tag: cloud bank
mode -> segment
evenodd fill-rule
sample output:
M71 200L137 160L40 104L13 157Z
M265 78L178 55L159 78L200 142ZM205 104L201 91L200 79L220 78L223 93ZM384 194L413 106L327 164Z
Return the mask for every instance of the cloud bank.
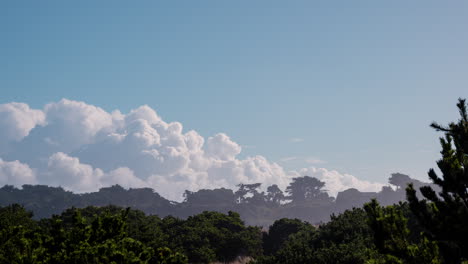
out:
M355 188L365 191L379 191L383 184L362 181L351 175L314 167L300 169L295 171L286 171L277 163L269 161L264 156L256 156L239 159L242 147L225 134L221 133L205 138L193 130L184 132L182 124L178 122L166 122L151 108L145 105L124 114L117 110L110 113L98 107L81 102L63 99L60 101L47 104L43 109L31 109L27 104L14 102L0 105L0 185L8 184L18 186L37 183L63 187L76 192L87 192L96 191L102 187L119 184L125 187L150 187L169 199L180 200L185 190L196 190L204 188L233 188L240 183L252 183L261 182L265 187L274 183L284 189L294 177L307 175L316 177L326 182L326 188L333 195L347 188Z

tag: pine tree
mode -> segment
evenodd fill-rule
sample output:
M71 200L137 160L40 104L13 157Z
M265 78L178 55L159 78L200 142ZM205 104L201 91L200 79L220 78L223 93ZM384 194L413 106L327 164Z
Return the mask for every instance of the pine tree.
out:
M454 121L447 126L443 126L432 122L431 127L438 131L444 132L445 137L440 138L442 158L437 163L441 173L440 177L434 169L430 169L428 174L433 183L441 187L442 191L438 194L429 186L422 187L420 190L425 199L419 200L412 185L409 185L407 189L407 197L412 211L416 216L419 222L425 230L425 235L438 243L442 255L446 263L460 263L468 259L468 156L468 123L467 106L464 99L460 99L457 105L461 117L456 124Z
M370 203L365 204L364 208L368 217L368 224L373 231L374 239L374 244L377 250L381 254L372 254L370 263L382 263L391 264L395 263L414 264L420 264L424 263L439 264L440 263L439 249L437 245L434 241L429 241L422 233L420 237L411 239L410 229L408 227L408 219L404 216L404 212L406 205L402 203L384 207L380 206L374 198Z

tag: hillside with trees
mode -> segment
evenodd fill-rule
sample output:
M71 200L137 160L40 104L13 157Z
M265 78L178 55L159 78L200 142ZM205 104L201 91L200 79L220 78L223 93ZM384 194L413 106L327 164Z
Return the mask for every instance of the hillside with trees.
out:
M89 206L102 206L113 205L140 210L149 215L158 215L162 217L170 215L184 218L207 211L214 211L224 213L231 211L239 212L246 224L267 227L272 224L275 220L283 218L296 218L316 224L328 221L331 214L336 214L355 207L360 207L371 199L377 199L382 205L390 205L405 200L405 186L410 182L417 188L429 184L421 182L401 173L393 173L389 179L389 183L395 187L384 186L380 192L361 192L356 189L349 189L339 193L336 198L329 196L324 189L324 183L316 178L306 176L294 178L284 192L276 185L268 186L265 191L261 191L261 183L251 184L239 184L237 190L225 189L203 189L195 192L185 191L183 202L169 201L150 188L126 189L118 185L102 188L98 192L79 194L75 194L58 187L52 187L41 185L25 185L20 189L7 185L0 189L0 207L15 203L23 205L26 209L33 212L35 220L58 214L71 207L82 208Z

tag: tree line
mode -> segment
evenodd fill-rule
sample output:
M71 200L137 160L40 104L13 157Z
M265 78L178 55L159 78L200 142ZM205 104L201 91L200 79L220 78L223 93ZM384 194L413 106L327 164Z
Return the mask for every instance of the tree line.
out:
M268 227L277 219L284 218L296 218L313 223L318 223L328 221L332 213L339 213L354 207L359 207L373 198L377 199L381 204L388 205L396 203L405 199L405 184L412 183L418 187L429 185L399 173L393 173L389 179L389 183L393 185L394 189L386 186L379 192L361 192L356 189L349 189L339 193L336 198L329 196L324 189L324 182L312 177L306 176L294 178L284 192L276 185L268 186L264 192L261 188L261 183L249 184L239 184L237 190L223 188L215 189L204 189L193 192L187 190L184 194L184 202L169 201L150 188L126 189L118 185L102 188L98 192L78 194L67 191L60 187L53 187L41 185L23 185L22 189L7 185L0 188L0 206L4 206L14 203L22 204L27 210L33 211L35 219L50 217L72 207L83 208L89 206L99 206L114 205L138 209L148 214L158 215L162 217L170 215L185 218L206 211L215 211L225 213L232 211L239 212L246 224Z

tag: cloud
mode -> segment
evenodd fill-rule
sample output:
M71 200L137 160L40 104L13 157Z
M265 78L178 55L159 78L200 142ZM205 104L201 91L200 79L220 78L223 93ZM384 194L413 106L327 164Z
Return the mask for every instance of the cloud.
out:
M73 150L85 144L93 143L99 133L103 135L110 133L115 129L115 124L118 124L118 120L113 121L113 116L102 109L98 107L86 104L84 102L80 102L63 99L56 103L51 103L46 105L44 111L46 114L47 128L49 135L48 137L49 141L61 146L65 149L69 151Z
M291 156L289 157L285 157L280 159L281 162L287 162L297 160L299 159L299 157Z
M299 161L304 162L310 164L321 164L326 163L326 161L313 157L303 157L291 156L289 157L285 157L280 159L280 162L284 162Z
M334 170L328 170L324 168L319 168L311 167L299 170L299 175L305 175L318 178L325 183L325 188L332 196L336 196L338 192L340 192L350 188L355 188L361 191L376 192L381 190L381 188L386 185L378 183L361 180L352 175L348 174L343 174L338 172Z
M4 161L0 159L0 186L7 185L13 185L19 187L25 184L36 184L37 182L36 176L33 170L29 166L18 161Z
M303 138L299 138L295 137L296 138L290 138L289 140L290 142L295 143L303 142L305 140Z
M377 188L378 184L361 181L353 176L323 169L306 169L286 172L281 166L261 156L238 158L243 148L226 134L221 133L205 138L193 130L185 132L181 123L164 121L153 109L145 105L137 108L125 114L117 110L108 112L98 107L81 102L63 99L58 102L49 103L41 110L30 109L28 105L19 103L8 103L0 106L0 113L4 118L0 119L1 135L0 141L8 142L11 147L2 149L1 156L9 160L20 160L3 166L16 169L17 173L10 169L2 174L3 183L38 183L59 186L77 192L86 192L95 191L102 187L117 184L127 187L150 187L169 199L180 200L185 189L193 191L204 188L235 188L238 183L254 183L261 182L265 188L272 184L277 184L284 189L289 183L292 177L302 176L311 173L327 182L327 188L333 193L351 187L366 190ZM318 159L300 158L315 164L322 162ZM297 159L293 156L282 160L284 161ZM296 143L303 139L294 139Z
M226 134L220 133L208 138L206 148L206 154L210 157L217 159L226 160L231 160L235 158L241 151L241 147L236 143L231 140Z
M100 186L100 179L104 174L102 170L93 168L89 165L85 164L81 164L78 158L68 156L67 154L61 152L53 154L49 159L48 164L48 170L41 179L45 184L56 186L61 186L69 190L72 190L78 192L89 192L97 190Z
M312 157L307 157L306 159L305 157L305 162L309 164L322 164L326 163L326 161Z
M116 184L129 188L132 187L145 187L147 184L143 181L134 175L132 170L124 167L113 170L107 173L98 168L94 168L90 165L81 163L78 158L69 156L67 154L59 152L52 155L48 161L48 169L42 176L41 180L45 183L55 186L61 186L68 190L72 190L76 192L91 192L99 190L99 188Z
M45 125L45 114L40 110L31 109L27 104L21 103L12 102L7 104L0 104L0 143L6 143L10 141L19 141L26 137L32 129L38 125Z

